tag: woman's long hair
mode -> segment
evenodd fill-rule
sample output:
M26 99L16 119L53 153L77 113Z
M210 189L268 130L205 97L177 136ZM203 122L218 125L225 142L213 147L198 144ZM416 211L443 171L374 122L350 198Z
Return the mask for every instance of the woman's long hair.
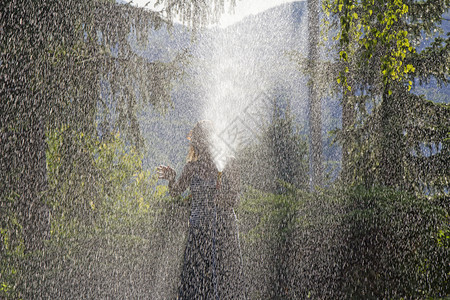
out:
M187 157L187 162L194 162L200 160L211 160L212 162L212 157L210 149L212 136L214 130L212 122L208 120L204 120L197 123L194 127L189 133L188 138L190 141L190 146Z

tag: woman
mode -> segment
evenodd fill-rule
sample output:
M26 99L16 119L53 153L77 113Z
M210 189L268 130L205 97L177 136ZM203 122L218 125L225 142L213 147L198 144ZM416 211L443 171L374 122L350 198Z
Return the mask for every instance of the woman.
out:
M159 178L169 180L169 191L172 196L178 196L189 187L191 194L191 211L189 221L189 230L187 243L184 255L184 261L178 299L237 299L244 298L244 292L242 282L242 268L236 219L233 207L238 203L239 179L236 165L233 159L229 160L223 172L219 172L211 155L210 144L213 128L211 121L201 121L189 132L190 147L187 162L178 181L175 171L167 166L158 166L158 172Z

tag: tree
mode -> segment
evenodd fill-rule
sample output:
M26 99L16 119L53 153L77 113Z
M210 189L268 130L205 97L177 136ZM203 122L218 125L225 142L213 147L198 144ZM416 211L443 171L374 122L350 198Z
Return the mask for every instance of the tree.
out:
M193 29L194 33L200 28L209 24L217 22L220 16L225 11L226 3L229 5L229 10L232 11L236 5L236 0L181 0L177 1L167 0L158 0L155 5L156 6L161 5L168 19L172 20L176 17L180 18L183 24L187 25Z
M367 185L380 184L394 187L417 188L424 183L416 184L410 174L414 173L415 155L411 155L411 150L432 140L439 145L444 145L439 152L440 159L448 159L448 150L445 139L448 123L445 119L438 121L430 116L447 110L445 105L435 105L430 110L431 104L410 91L413 81L436 78L440 84L447 84L449 54L447 45L449 41L441 37L435 37L435 42L424 50L416 53L414 47L424 34L438 30L443 14L448 9L448 1L397 1L383 1L384 5L370 1L326 1L325 6L333 13L332 20L339 20L339 24L334 23L339 29L338 34L340 61L338 81L342 86L343 102L343 126L340 138L347 146L351 142L351 148L344 148L344 169L353 183L363 183ZM443 176L441 167L432 163L437 159L429 157L429 166L438 177L440 182L446 182L448 175ZM430 53L435 54L435 61L424 69L422 61L431 61ZM442 131L428 131L429 127L442 128ZM424 130L428 132L429 136L415 134ZM411 128L409 122L416 123ZM427 180L431 183L436 180Z
M267 229L273 236L269 241L269 254L267 262L273 270L273 278L267 286L271 294L280 297L286 297L289 292L289 281L292 275L289 271L289 263L293 249L292 240L293 228L297 215L296 207L297 201L293 195L297 189L307 190L309 185L308 170L308 152L306 140L295 125L291 110L291 100L281 87L277 87L273 92L270 121L260 134L258 142L247 147L239 153L239 164L247 171L242 174L242 182L249 186L249 190L257 190L265 192L270 199L270 206L273 210L273 218Z
M256 142L249 145L239 151L238 156L243 169L249 170L242 175L242 181L256 189L277 194L284 194L289 192L289 189L306 189L308 185L308 168L307 159L308 151L305 139L301 132L299 127L295 126L293 116L291 110L291 100L287 94L283 91L282 87L278 87L271 94L271 103L270 120L261 131Z
M6 205L6 199L13 199L8 204L19 218L22 225L26 249L32 250L40 247L42 238L38 234L49 231L48 207L43 203L42 197L46 189L46 143L45 134L52 129L58 129L67 125L73 133L82 132L87 135L96 136L98 116L103 126L100 133L103 139L116 130L122 130L127 140L139 148L142 143L136 117L137 106L145 103L160 104L169 103L171 82L176 76L181 57L171 62L150 62L138 55L128 40L131 25L139 41L145 41L147 36L144 32L161 26L164 22L157 13L135 8L129 5L119 5L111 1L94 0L74 1L16 1L1 3L0 72L2 77L0 110L2 115L0 123L1 141L1 191L2 206ZM67 140L68 157L72 158L67 168L76 163L76 153L80 153L79 144ZM112 113L107 109L113 106L117 109L116 124L106 124ZM100 93L99 86L108 84L109 88L108 99L104 99ZM100 115L99 107L103 108Z

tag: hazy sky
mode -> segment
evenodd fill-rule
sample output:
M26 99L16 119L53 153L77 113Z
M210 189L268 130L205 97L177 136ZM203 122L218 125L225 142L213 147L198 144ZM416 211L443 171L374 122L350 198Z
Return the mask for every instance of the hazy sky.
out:
M220 26L225 27L239 21L245 17L252 14L256 14L275 6L285 3L289 2L293 2L296 0L236 0L236 5L234 14L229 14L227 13L223 15L220 22ZM139 6L143 6L147 3L149 3L148 8L152 9L156 0L133 0L133 3Z

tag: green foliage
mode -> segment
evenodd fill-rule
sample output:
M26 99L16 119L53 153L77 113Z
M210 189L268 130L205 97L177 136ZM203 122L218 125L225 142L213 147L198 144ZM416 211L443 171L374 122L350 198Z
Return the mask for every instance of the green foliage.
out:
M130 187L142 187L143 178L149 175L141 170L141 156L134 147L126 146L119 132L106 141L87 135L82 132L77 132L67 126L63 126L60 130L53 130L48 133L47 168L49 182L48 201L55 211L60 211L62 215L67 214L72 217L82 217L102 209L106 209L112 205L109 198L122 199L124 194L130 195ZM144 195L141 190L141 194L135 194L136 200L149 195Z
M449 81L448 77L449 73L450 49L450 33L447 33L447 37L438 35L433 38L430 45L418 53L414 53L407 59L407 63L414 64L415 68L413 76L418 79L419 83L424 84L428 83L433 79L441 86L447 85ZM440 29L433 26L434 30L438 31ZM429 98L427 99L435 100L435 98Z
M243 181L254 188L265 191L277 193L283 193L287 192L286 185L296 188L306 189L308 185L308 148L306 139L302 133L300 128L294 124L293 117L291 113L290 100L282 96L278 95L273 101L271 121L261 130L260 135L256 137L256 142L246 147L239 152L237 156L242 170L246 170L242 175Z
M251 230L244 235L244 239L250 243L254 243L260 240L265 240L273 242L275 244L280 243L286 240L292 230L293 223L299 204L291 194L281 195L266 193L250 188L248 189L238 211L241 218L248 222L256 224Z
M382 6L379 2L372 0L364 1L342 0L331 1L327 0L323 6L327 15L334 14L339 15L340 23L340 30L336 38L339 42L342 49L339 54L341 60L348 61L348 48L354 38L361 48L360 54L360 68L365 68L370 66L370 60L376 58L379 62L378 68L384 85L392 81L401 81L409 73L414 72L414 68L411 64L404 64L406 55L415 51L407 36L408 32L399 26L402 18L405 18L408 12L408 5L401 0L394 0L384 1ZM341 71L339 75L338 82L342 83L349 91L352 87L348 83L346 72ZM377 52L382 51L381 55Z
M307 298L365 299L370 298L438 298L448 296L449 277L447 264L449 252L449 223L448 198L442 197L427 198L383 188L368 189L359 187L350 189L333 189L313 194L298 190L285 195L276 195L249 189L240 202L239 213L246 276L250 282L249 295L255 298L272 298L278 296L276 286L280 283L279 276L283 276L285 297L290 299ZM280 245L287 247L288 251L280 252ZM280 272L280 264L284 272Z
M343 221L347 230L345 238L347 242L345 253L348 260L343 272L347 274L344 289L348 295L352 295L357 298L364 298L373 296L384 298L413 297L443 297L448 295L448 274L445 261L450 249L446 246L440 246L437 240L438 232L448 230L448 209L443 198L428 199L386 189L375 189L369 190L358 188L349 193L347 205L349 210Z
M2 216L0 226L0 250L1 254L0 259L0 297L8 299L20 299L20 293L16 290L15 285L18 280L20 265L17 261L24 257L24 251L25 249L22 234L22 227L14 210L12 210L10 205L18 200L16 195L11 195L8 199L4 199L0 204L0 213Z
M1 246L0 277L0 298L39 298L40 282L33 275L38 274L57 277L57 273L46 273L49 261L53 262L51 255L70 260L74 251L87 249L86 244L73 242L88 232L94 236L89 226L94 228L106 219L108 210L115 216L119 207L125 216L133 206L139 219L147 219L149 207L144 199L162 197L163 190L152 191L143 186L155 183L155 177L141 170L138 150L142 143L136 113L141 105L167 105L170 101L170 91L174 78L180 76L179 67L184 58L182 53L169 62L149 61L137 54L136 47L148 45L148 32L160 27L164 23L159 14L127 5L121 5L109 0L53 1L19 1L1 1L0 69L2 102L0 100L0 217ZM129 39L133 32L136 36L131 44ZM47 297L42 298L61 298L61 294ZM56 266L54 272L62 271L61 266ZM113 135L121 129L121 137ZM103 141L96 136L100 131ZM108 110L115 105L115 112ZM99 89L108 86L106 92Z
M290 241L292 238L298 204L295 198L290 194L278 195L269 193L265 193L254 189L249 189L241 201L241 204L238 210L238 214L241 221L241 241L245 266L244 271L248 281L252 283L249 287L249 294L250 298L267 298L284 295L290 274L288 256L290 250Z
M1 157L0 248L0 297L9 299L60 298L145 298L151 292L162 298L172 298L177 285L188 216L187 203L167 196L167 187L158 185L154 172L143 170L136 114L140 104L166 104L181 56L170 63L148 62L138 56L128 42L130 25L138 33L134 45L141 46L147 37L146 32L163 24L158 15L108 1L15 1L16 7L7 2L1 4L0 73L4 83L0 90L7 97L0 103L0 110L5 113L0 120L1 154L17 153L31 159L5 164ZM245 193L238 211L242 227L242 247L251 296L258 298L280 297L280 291L288 298L419 298L448 296L449 218L447 193L436 193L430 199L387 189L328 190L313 194L297 189L305 186L305 143L288 119L278 119L265 136L266 149L277 153L260 152L259 147L250 155L265 153L275 162L268 177L272 183L264 192L251 188ZM410 181L417 179L442 190L448 189L448 105L439 105L405 93L396 83L411 74L428 80L430 74L445 83L448 72L448 40L437 40L422 53L412 53L406 32L415 34L418 27L430 29L440 8L426 3L407 3L396 0L377 7L375 2L336 2L339 12L346 12L341 22L348 35L342 35L342 71L349 74L353 92L389 82L391 94L382 99L388 101L401 93L402 101L395 102L387 122L397 133L405 131L402 159L407 162L405 177ZM380 173L381 147L367 138L380 114L364 112L361 123L352 122L353 145L356 183L367 183L368 175ZM40 249L26 249L26 226L20 213L29 211L34 207L51 208L51 234ZM205 23L204 12L211 12L207 5L216 2L219 11L223 9L223 1L184 6L185 0L171 6L165 1L169 14L183 13L187 22ZM443 152L429 157L405 156L413 148L418 146L442 143ZM45 132L44 167L33 165L42 161L34 157L37 128ZM406 14L416 18L419 8L432 12L434 17L419 24L407 24L403 27ZM98 98L98 84L105 83L110 103ZM363 112L368 96L364 95L350 99ZM362 66L356 57L366 58L370 68L362 73L353 72ZM41 179L45 177L45 187L28 187ZM430 65L430 58L437 55L444 56L434 65ZM361 83L353 84L360 74L367 75ZM247 168L247 172L259 177L258 169ZM116 105L116 111L109 110L112 103ZM118 45L117 55L110 52ZM33 236L39 236L36 227ZM375 29L369 27L375 21Z
M120 5L110 0L54 1L17 1L1 2L0 69L1 84L0 119L0 197L1 225L0 298L60 298L69 295L77 296L76 280L89 286L90 262L101 255L101 247L108 248L108 254L114 255L113 244L118 242L123 250L137 245L144 251L149 244L149 239L136 236L136 227L152 230L156 227L150 225L156 213L178 204L164 202L165 188L156 186L156 177L150 172L142 171L140 151L142 144L136 112L143 105L166 106L170 101L170 92L174 79L180 76L180 68L185 59L184 53L175 56L171 62L149 61L139 55L139 50L148 46L148 33L167 23L159 13L126 5ZM127 258L138 257L138 253L121 251ZM103 298L102 294L91 298ZM93 272L100 278L102 274Z
M342 178L345 183L364 186L383 185L422 192L441 193L448 189L448 172L444 171L450 159L449 150L445 141L448 131L447 106L433 103L443 99L419 97L410 90L414 82L427 83L434 79L440 86L447 84L449 72L448 65L449 56L448 38L439 34L443 15L448 9L449 1L408 1L364 1L360 2L348 1L326 1L323 6L329 16L328 22L340 32L336 38L339 42L335 49L339 61L336 65L340 75L338 82L341 86L343 112L342 127L337 136L343 146L343 169ZM424 33L433 39L430 45L417 52L413 49L423 40ZM424 149L433 147L440 150L433 150L429 156ZM333 24L333 20L341 20Z
M387 189L362 189L343 190L335 189L314 193L298 190L286 184L286 194L267 193L250 188L243 194L238 211L245 271L251 298L275 298L281 290L286 298L393 298L441 297L447 294L448 278L445 261L449 254L448 201L444 196L427 199ZM167 196L167 187L157 185L156 175L141 169L140 156L117 135L106 143L64 127L49 134L47 157L51 178L49 182L59 193L49 194L47 199L54 207L51 239L47 241L43 252L37 252L24 256L19 244L12 261L2 260L3 273L5 297L46 298L58 298L62 293L92 298L119 297L146 295L151 291L170 299L176 291L189 211L185 203ZM64 193L69 180L83 180L82 168L75 166L68 168L67 156L62 155L64 140L68 136L77 138L71 143L86 149L99 179L91 178L76 188L80 190L94 188L98 190L95 206L88 205L84 208L93 214L79 213L69 218L67 213L92 199L88 197L81 201L82 193ZM62 166L75 173L55 182L55 175ZM56 203L65 200L64 206Z
M120 134L116 134L106 141L78 132L67 126L63 126L60 130L51 130L47 135L48 146L47 157L49 188L44 200L52 207L52 220L51 235L41 251L37 251L24 255L20 245L15 246L15 252L2 257L1 264L5 298L15 298L17 294L25 298L58 298L62 295L78 295L82 298L125 297L129 295L146 295L154 286L159 285L167 290L165 294L170 295L175 289L177 277L175 276L180 260L174 259L174 253L181 253L183 244L187 215L186 205L175 199L170 199L167 195L167 187L158 185L156 172L142 170L142 157L134 147L126 144ZM166 273L172 272L174 280L161 283L161 270ZM169 256L165 261L160 261L160 255ZM6 251L12 247L9 243L4 243ZM8 237L2 229L2 235L7 242ZM163 250L159 247L169 242ZM115 274L121 274L118 279Z
M342 267L339 254L343 247L341 219L344 211L342 201L342 194L333 191L312 193L291 188L288 193L281 195L272 194L250 189L243 196L238 212L240 223L245 270L245 274L250 285L248 290L250 298L265 299L281 297L288 299L321 298L342 298L342 290L338 289L338 280L341 276L340 269Z
M168 18L172 21L175 17L179 17L183 23L191 27L194 31L201 27L218 21L221 14L225 13L226 3L230 11L232 11L236 4L236 0L206 0L208 1L200 0L182 0L173 2L169 0L157 0L155 6L161 5L166 10Z

